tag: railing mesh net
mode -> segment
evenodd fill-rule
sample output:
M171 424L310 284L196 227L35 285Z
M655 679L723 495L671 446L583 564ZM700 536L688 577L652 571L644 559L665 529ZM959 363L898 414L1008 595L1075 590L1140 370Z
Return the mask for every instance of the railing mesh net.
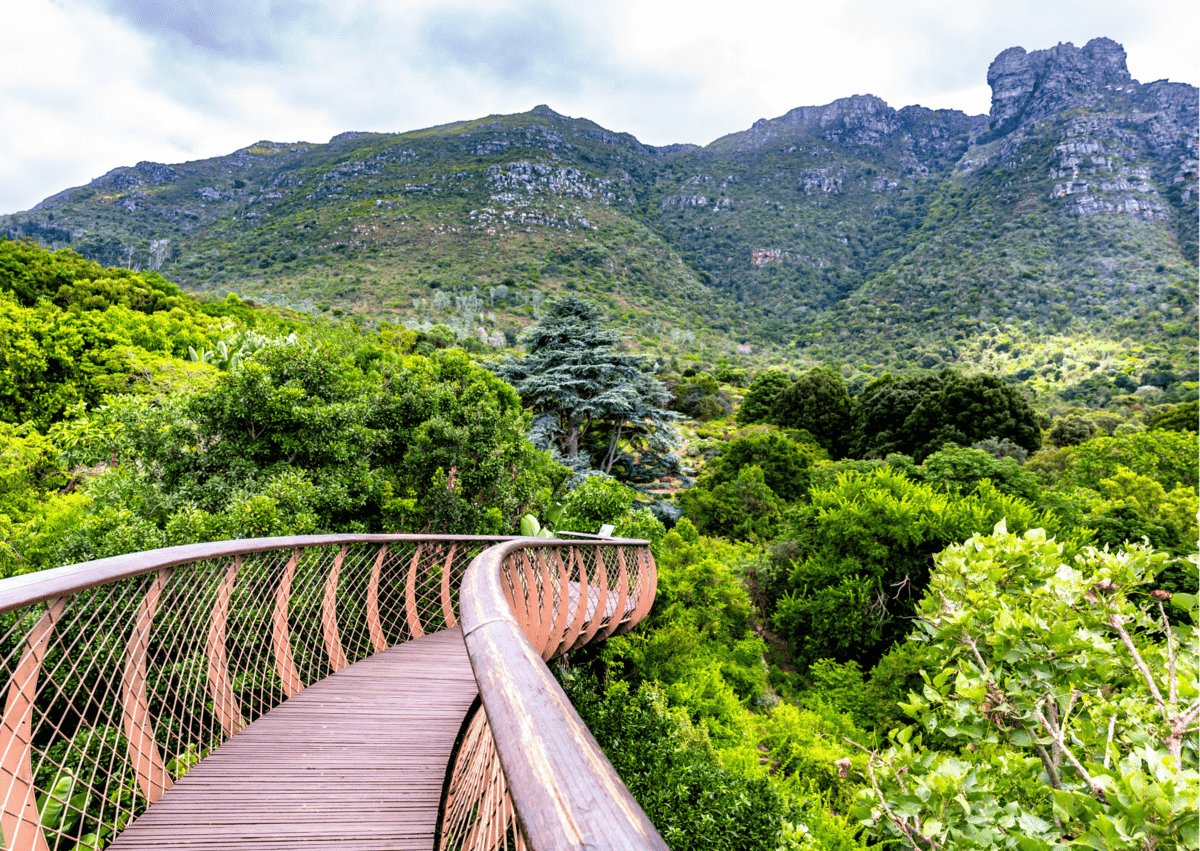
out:
M196 762L236 732L309 684L387 647L458 624L458 588L465 568L492 540L366 543L295 548L210 559L140 575L0 614L0 666L9 685L0 726L0 792L5 793L1 826L7 848L38 847L32 835L40 830L50 849L102 847Z

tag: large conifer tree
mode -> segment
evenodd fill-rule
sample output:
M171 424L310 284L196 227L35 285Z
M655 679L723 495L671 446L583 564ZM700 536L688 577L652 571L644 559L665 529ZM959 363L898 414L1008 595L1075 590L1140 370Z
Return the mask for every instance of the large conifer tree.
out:
M649 357L617 351L620 335L602 325L599 309L574 295L564 295L551 302L545 315L521 337L528 353L520 358L509 357L495 367L496 372L514 386L526 404L544 421L550 420L549 440L570 465L578 469L588 465L609 474L623 454L635 452L657 458L670 451L676 438L671 422L677 416L662 407L668 391L651 373Z

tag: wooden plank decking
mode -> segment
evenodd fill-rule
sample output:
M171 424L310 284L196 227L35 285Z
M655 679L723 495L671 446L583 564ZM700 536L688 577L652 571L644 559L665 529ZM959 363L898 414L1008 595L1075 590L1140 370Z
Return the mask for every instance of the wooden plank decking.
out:
M342 849L431 849L447 761L463 719L478 691L458 627L401 644L363 660L307 688L244 729L194 767L116 839L112 849L226 849L252 846L257 849L337 848Z

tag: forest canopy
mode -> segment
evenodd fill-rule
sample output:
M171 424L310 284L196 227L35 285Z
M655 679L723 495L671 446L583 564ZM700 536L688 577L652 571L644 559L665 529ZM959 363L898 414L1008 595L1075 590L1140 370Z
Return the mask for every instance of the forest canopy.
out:
M1034 397L1013 376L922 370L865 381L846 365L749 370L695 355L681 363L635 353L597 305L573 294L540 305L515 349L493 360L445 326L410 328L310 316L249 304L232 294L204 303L155 275L100 267L72 255L0 240L0 566L3 575L192 541L323 532L515 533L520 527L588 531L610 522L618 535L650 540L659 571L656 604L640 628L564 660L556 672L584 720L673 848L847 850L893 840L914 848L1196 848L1197 750L1196 611L1199 451L1194 402L1149 405L1153 391L1098 409Z

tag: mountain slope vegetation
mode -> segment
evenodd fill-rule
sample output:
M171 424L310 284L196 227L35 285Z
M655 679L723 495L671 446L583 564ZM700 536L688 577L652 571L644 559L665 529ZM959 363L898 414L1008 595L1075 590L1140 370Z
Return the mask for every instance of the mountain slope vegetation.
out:
M155 272L190 291L232 292L311 313L340 312L427 329L438 323L496 348L510 345L552 293L574 289L604 306L635 347L672 356L699 350L736 359L752 352L802 367L839 360L864 374L962 364L1004 374L1046 367L1053 352L1081 341L1131 339L1142 362L1165 354L1186 374L1194 372L1196 335L1197 97L1195 86L1160 81L1142 85L1130 77L1120 45L1097 38L1086 45L1002 52L987 70L994 103L987 117L912 106L897 110L869 94L796 110L702 146L646 146L631 136L539 106L527 113L493 116L404 133L343 133L325 144L260 142L226 156L177 165L138 163L47 199L27 212L0 217L0 234L73 250L105 264ZM995 357L1000 335L1026 350L1027 359ZM1091 378L1093 366L1060 380Z

